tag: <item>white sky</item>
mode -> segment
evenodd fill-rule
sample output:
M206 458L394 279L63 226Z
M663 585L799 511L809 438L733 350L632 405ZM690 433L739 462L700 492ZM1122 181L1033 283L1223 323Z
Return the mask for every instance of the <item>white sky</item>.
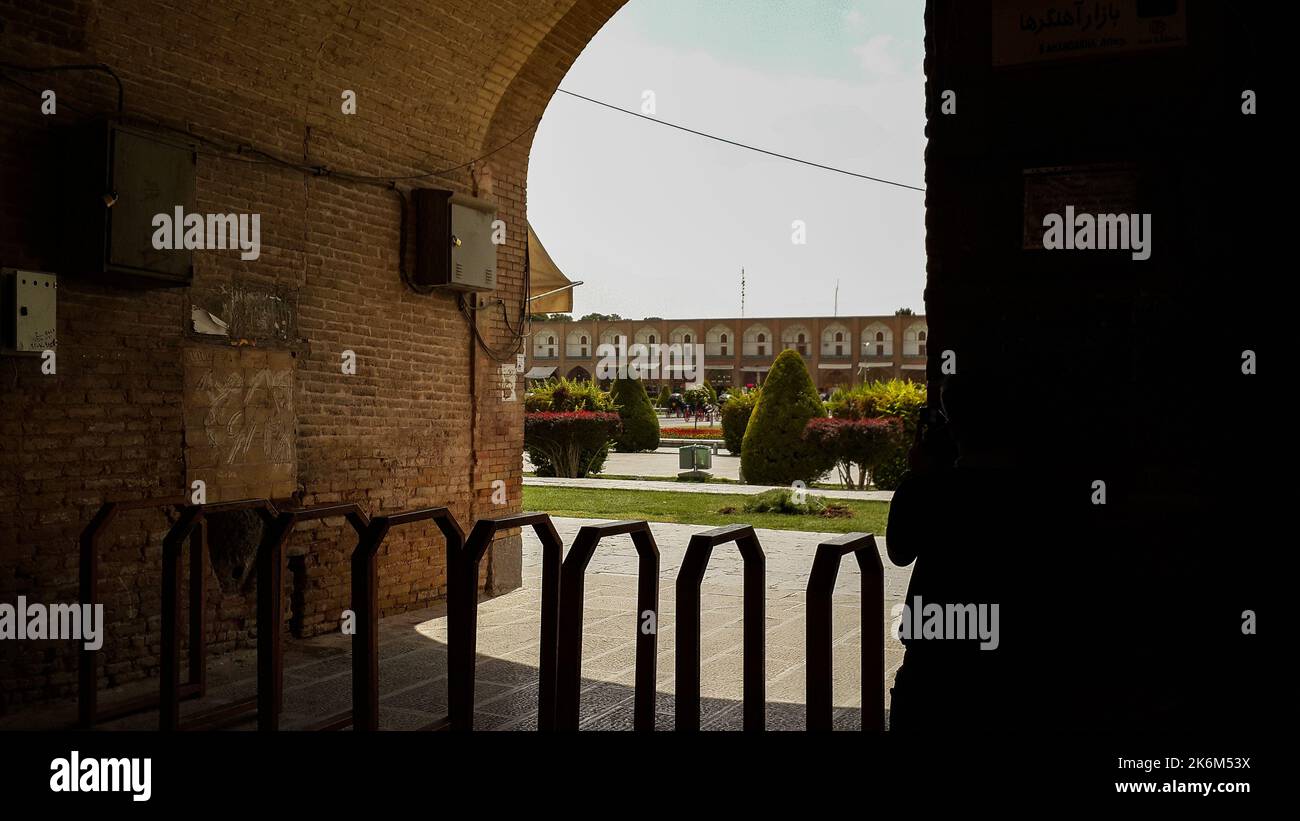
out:
M839 315L891 314L901 306L923 311L924 266L924 194L816 169L728 146L557 94L546 111L532 147L529 182L529 219L554 260L570 278L585 281L576 291L574 314L617 313L628 318L737 316L740 268L746 268L746 316L830 316L839 279ZM923 2L912 0L632 0L592 39L560 87L639 112L644 90L653 90L659 119L808 160L917 186L924 185ZM807 223L807 245L791 243L793 220Z

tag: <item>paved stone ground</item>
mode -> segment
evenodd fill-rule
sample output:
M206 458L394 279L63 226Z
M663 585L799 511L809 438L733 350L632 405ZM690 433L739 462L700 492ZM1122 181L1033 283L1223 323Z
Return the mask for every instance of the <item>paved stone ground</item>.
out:
M527 486L543 486L612 489L664 491L695 493L754 495L773 489L773 486L715 483L644 480L622 480L591 478L577 479L525 476L522 483ZM894 491L865 491L837 489L809 489L806 493L831 498L882 501L891 501Z
M628 536L602 541L588 570L584 617L582 728L593 730L631 729L634 671L636 556ZM475 725L478 730L527 730L536 725L540 545L530 529L524 533L524 587L480 603ZM804 729L804 589L820 534L786 531L758 530L767 559L766 691L768 729ZM440 606L382 620L380 628L381 727L393 730L419 729L446 714L446 609ZM702 587L702 726L714 730L741 728L742 643L742 563L734 546L717 547ZM284 729L301 728L350 708L350 640L338 634L303 640L285 639ZM857 729L860 722L860 579L854 563L847 559L837 582L833 624L835 722L840 729ZM690 535L706 528L691 525L653 524L661 556L657 728L673 727L675 580ZM255 653L244 650L209 661L209 694L201 702L183 703L182 716L255 694ZM0 722L0 729L52 727L69 723L75 710L67 704L13 715ZM902 601L911 570L892 567L884 556L884 539L877 539L885 567L886 610ZM154 711L103 725L105 729L155 729L158 715ZM887 688L901 659L902 645L886 635ZM581 526L598 520L556 518L555 525L567 546ZM156 689L156 681L101 694L101 702ZM231 729L252 729L252 720Z
M627 453L609 452L603 472L610 475L655 476L674 477L680 472L678 448L664 448L653 451L638 453ZM712 466L708 471L717 477L738 480L739 476L740 457L730 455L723 448L712 460ZM525 455L523 470L532 473L533 467Z

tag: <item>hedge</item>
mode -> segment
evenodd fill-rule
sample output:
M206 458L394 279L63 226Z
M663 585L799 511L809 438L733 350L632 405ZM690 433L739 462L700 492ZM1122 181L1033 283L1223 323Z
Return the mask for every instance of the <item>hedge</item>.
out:
M570 380L562 377L550 380L530 391L525 400L525 413L567 413L580 412L609 413L615 409L609 394L590 381ZM609 437L605 437L599 444L582 451L576 459L577 467L581 469L577 478L598 473L603 469L608 453ZM537 476L567 476L563 473L557 473L557 467L550 461L549 446L540 448L529 442L526 415L525 448Z
M805 430L804 438L821 452L826 468L836 467L845 488L865 488L869 471L874 480L877 466L894 453L900 443L902 424L898 418L882 417L867 419L851 419L819 418L810 420ZM853 469L856 464L858 472L856 483L853 478Z
M525 414L524 435L525 447L538 475L549 475L567 478L581 478L599 470L603 465L609 440L618 435L621 425L618 413L583 411L561 412L544 411Z
M908 450L914 437L920 410L927 403L927 390L925 384L897 379L877 381L835 391L828 400L827 407L833 417L847 419L882 418L897 418L902 426L895 444L871 470L872 483L879 489L895 490L909 470L907 456Z

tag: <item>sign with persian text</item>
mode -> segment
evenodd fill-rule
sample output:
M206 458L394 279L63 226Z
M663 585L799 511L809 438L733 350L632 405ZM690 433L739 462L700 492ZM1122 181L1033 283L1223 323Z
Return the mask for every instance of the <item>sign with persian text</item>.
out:
M1071 58L1090 58L1182 46L1187 44L1186 2L1181 0L1069 0L1054 2L1039 0L995 0L992 11L992 55L994 67Z

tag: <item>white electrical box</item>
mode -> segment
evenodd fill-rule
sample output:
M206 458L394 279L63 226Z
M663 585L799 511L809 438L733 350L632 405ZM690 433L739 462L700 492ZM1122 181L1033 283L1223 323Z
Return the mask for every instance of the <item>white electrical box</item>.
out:
M453 196L451 200L452 221L452 282L454 287L476 291L493 291L496 287L497 246L492 241L495 212L490 205L464 197Z
M12 351L37 353L56 348L56 312L58 277L52 274L5 268L0 277L0 290L2 309L3 347Z
M416 189L411 193L416 212L416 262L413 279L416 284L465 292L489 292L495 290L497 273L497 246L493 241L496 207L488 202L438 189Z

